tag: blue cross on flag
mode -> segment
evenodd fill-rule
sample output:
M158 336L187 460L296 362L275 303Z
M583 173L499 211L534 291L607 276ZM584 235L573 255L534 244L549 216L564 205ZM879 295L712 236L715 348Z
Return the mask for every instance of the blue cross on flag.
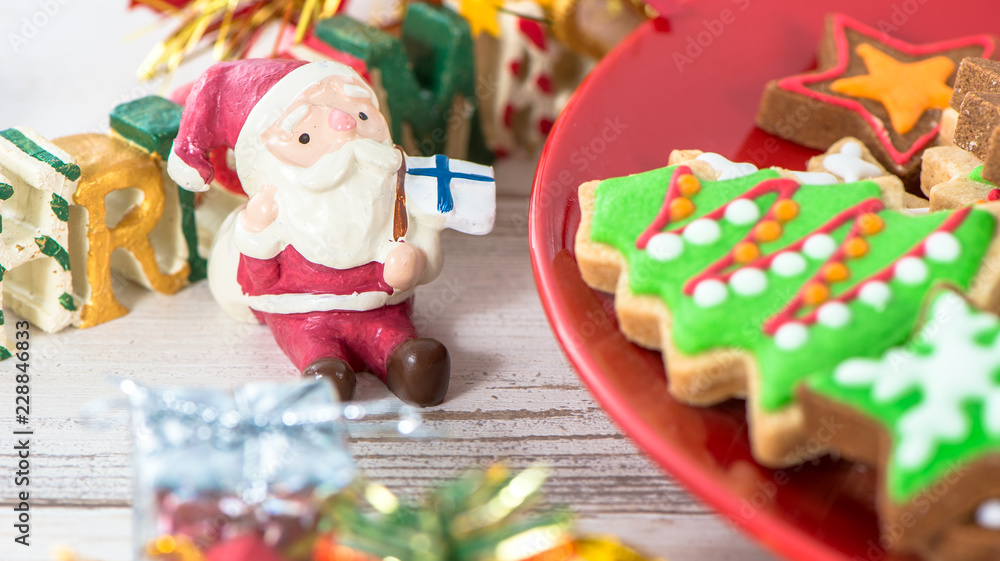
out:
M496 211L494 174L491 167L455 159L442 155L427 157L406 157L407 174L405 188L407 202L413 201L424 213L445 215L445 227L469 234L482 235L490 232L494 224Z

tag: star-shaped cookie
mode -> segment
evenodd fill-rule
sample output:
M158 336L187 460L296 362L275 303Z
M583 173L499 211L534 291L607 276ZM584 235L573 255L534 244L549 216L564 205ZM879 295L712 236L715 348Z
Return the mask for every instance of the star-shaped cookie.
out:
M757 117L758 126L770 133L824 151L841 138L851 136L860 139L887 170L900 177L914 191L918 185L921 152L934 143L940 128L941 111L948 106L958 65L966 56L993 57L998 51L998 39L991 35L974 35L947 41L918 45L891 38L842 14L833 14L827 18L825 33L820 46L818 70L777 80L768 84Z

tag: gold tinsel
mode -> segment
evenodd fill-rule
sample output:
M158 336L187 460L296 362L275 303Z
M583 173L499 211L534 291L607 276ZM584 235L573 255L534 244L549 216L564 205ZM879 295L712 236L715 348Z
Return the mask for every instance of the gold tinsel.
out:
M240 59L245 53L255 33L268 24L281 22L282 28L274 47L276 51L284 32L284 26L290 23L296 23L295 41L300 42L314 21L334 15L343 0L195 0L180 10L160 0L135 0L140 3L181 19L181 25L153 49L141 66L138 72L140 79L147 80L175 71L185 59L209 44L214 43L214 56L220 60Z

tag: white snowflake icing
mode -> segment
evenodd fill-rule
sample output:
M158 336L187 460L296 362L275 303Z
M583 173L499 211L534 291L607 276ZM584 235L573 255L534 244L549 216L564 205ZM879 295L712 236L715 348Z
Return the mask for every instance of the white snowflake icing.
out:
M999 324L996 317L975 311L960 296L946 291L934 300L930 317L917 338L929 344L933 351L928 355L919 355L906 348L893 348L879 360L867 359L851 359L840 364L834 372L834 382L847 387L869 386L875 402L886 403L893 401L915 388L921 391L921 400L899 418L895 428L897 437L894 453L897 464L906 469L918 469L930 461L940 445L963 441L970 434L971 422L966 413L966 404L977 401L983 404L983 426L993 436L1000 436L1000 384L995 380L1000 363L1000 343L984 346L974 341L976 335Z

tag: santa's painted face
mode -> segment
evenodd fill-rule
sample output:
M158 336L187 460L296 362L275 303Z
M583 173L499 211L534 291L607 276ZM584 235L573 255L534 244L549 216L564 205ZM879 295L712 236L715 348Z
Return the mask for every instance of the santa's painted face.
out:
M358 80L341 76L330 76L306 89L260 138L269 152L282 163L300 168L310 168L323 156L337 152L348 142L361 139L367 139L391 146L388 126L383 116L375 105L372 90Z

